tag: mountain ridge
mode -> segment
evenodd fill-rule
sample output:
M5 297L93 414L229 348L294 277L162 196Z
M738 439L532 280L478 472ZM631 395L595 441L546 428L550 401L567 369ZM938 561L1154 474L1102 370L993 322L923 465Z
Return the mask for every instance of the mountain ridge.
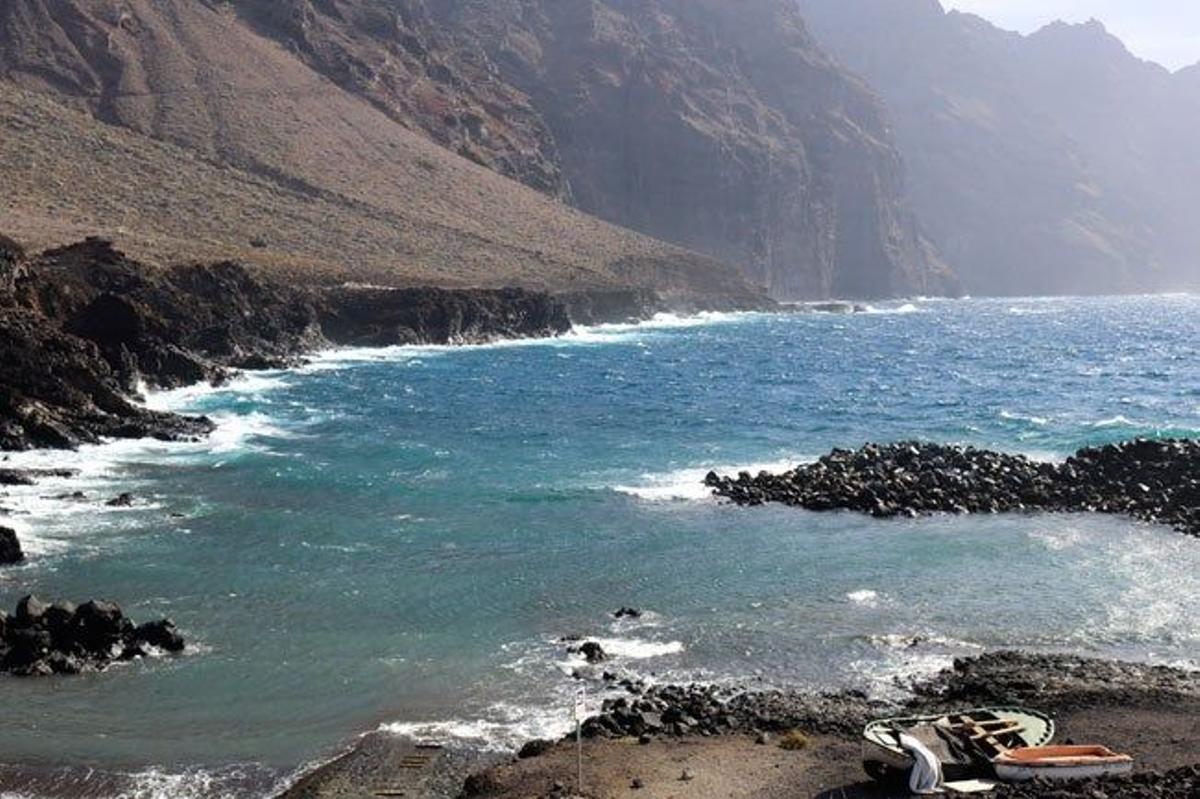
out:
M98 120L183 149L207 161L279 184L294 192L356 208L373 231L371 279L386 278L382 262L392 247L397 261L437 267L400 269L431 283L490 285L503 278L531 288L574 288L554 262L548 279L538 277L539 260L606 263L580 272L580 285L631 285L695 297L709 290L745 297L753 293L738 273L786 298L953 293L955 280L907 207L902 163L891 144L877 99L820 53L786 0L754 0L752 22L737 40L722 41L716 62L706 45L712 24L737 24L720 5L656 0L652 13L636 15L618 1L425 4L422 0L237 0L187 3L180 0L69 0L50 6L30 0L13 0L0 11L0 76L15 88L44 93ZM520 84L487 23L496 19L525 33L555 64L583 52L588 59L565 83ZM809 76L804 92L750 79L746 56L762 36L786 66ZM573 90L603 93L605 73L641 90L641 106L572 108ZM776 97L754 99L750 121L713 110L736 84ZM531 187L546 198L545 203L432 152L425 143ZM674 92L625 70L636 53L659 63L659 78L684 88ZM273 256L271 236L239 231L232 238L257 244L232 255L262 261ZM659 245L605 228L568 209L567 205L679 246ZM634 51L596 32L609 22L639 37ZM591 127L613 134L594 138L607 152L581 153L576 147ZM565 25L539 43L529 20ZM135 218L154 214L130 201L125 212ZM794 28L771 40L778 20ZM488 263L498 259L510 265L489 275ZM615 188L601 174L615 162ZM508 257L523 251L526 262L520 270ZM302 255L328 259L330 246ZM139 258L155 256L123 241ZM688 73L694 66L704 79L696 84ZM465 246L469 257L450 263ZM566 112L572 124L554 124Z
M909 165L915 208L973 294L1121 293L1189 289L1198 285L1193 253L1200 251L1200 237L1191 221L1200 204L1195 184L1200 177L1200 152L1185 133L1200 124L1200 93L1177 74L1135 56L1101 22L1051 24L1029 35L1002 30L978 15L945 10L938 2L884 2L880 0L799 0L799 7L827 48L880 91L891 112L899 145Z
M0 81L0 165L12 189L6 197L6 230L35 250L97 233L110 235L133 256L153 263L234 258L321 282L498 287L512 285L551 291L622 287L652 289L680 307L762 305L762 295L717 261L601 222L445 149L310 69L279 44L255 35L225 6L140 0L121 4L134 20L101 19L68 2L53 7L78 42L103 39L105 56L49 71L21 65L18 48L0 48L4 79ZM50 7L18 0L0 11L4 40L36 42L51 26L25 29ZM83 95L46 91L43 75L61 73L98 81ZM80 50L50 49L61 57ZM199 42L194 51L174 42ZM119 89L148 85L148 92Z

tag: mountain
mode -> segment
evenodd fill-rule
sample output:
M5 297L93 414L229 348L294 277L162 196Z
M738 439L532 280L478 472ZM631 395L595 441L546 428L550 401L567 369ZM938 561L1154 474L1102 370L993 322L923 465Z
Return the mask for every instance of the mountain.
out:
M1200 230L1192 223L1200 206L1200 147L1193 133L1200 120L1200 79L1186 71L1176 74L1135 57L1097 21L1075 25L1056 23L1027 36L1005 31L974 15L945 11L936 0L799 0L800 10L822 44L881 93L894 122L896 138L910 168L913 203L918 213L971 292L986 294L1099 293L1193 288L1200 284Z
M527 94L555 137L575 203L582 209L616 223L743 265L749 274L781 298L941 293L954 282L908 208L903 165L889 135L881 104L870 90L820 51L789 0L642 0L452 0L436 5L445 27L474 34L506 80Z
M739 270L780 298L939 293L954 283L907 206L903 169L874 94L819 52L788 0L747 0L736 15L722 2L590 0L473 2L469 0L62 0L12 0L0 8L0 74L8 88L46 95L102 122L179 149L227 177L247 178L316 203L338 204L357 221L341 231L307 229L304 244L273 229L288 220L251 221L233 205L230 233L211 232L213 240L244 243L237 257L332 259L349 257L376 281L393 277L485 286L512 281L536 287L631 283L685 293L746 292ZM144 239L173 233L162 212L133 200L121 212L157 220L134 231ZM567 206L720 260L726 266L601 224ZM478 166L527 185L540 196L485 174ZM104 222L93 214L74 234ZM133 255L155 255L118 240Z
M727 265L591 218L555 200L556 171L528 165L555 160L519 145L530 160L513 174L544 176L547 191L535 191L473 161L501 160L511 141L525 142L519 123L481 123L498 143L472 160L445 148L397 107L385 112L379 100L348 90L309 64L299 47L261 34L264 5L180 0L64 1L12 0L0 6L0 150L5 232L35 249L102 232L133 257L160 263L231 257L308 279L389 285L514 286L555 291L626 288L653 290L681 307L761 306L763 296ZM446 108L482 107L490 89L456 78L445 88Z

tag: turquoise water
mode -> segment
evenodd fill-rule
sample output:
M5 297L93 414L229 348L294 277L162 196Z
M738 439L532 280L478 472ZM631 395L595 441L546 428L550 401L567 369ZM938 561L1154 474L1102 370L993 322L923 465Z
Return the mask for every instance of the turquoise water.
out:
M17 461L75 463L85 471L77 480L17 491L1 501L34 556L27 566L0 573L0 602L10 608L22 594L116 598L135 619L171 615L195 646L188 656L134 664L77 679L0 680L0 751L5 762L46 766L84 764L129 777L87 777L94 795L254 796L309 761L380 725L423 737L499 746L568 728L575 663L556 640L568 633L599 637L616 658L607 668L645 676L823 687L850 684L878 693L986 647L1022 646L1191 665L1200 665L1200 542L1168 531L1113 518L1031 516L880 521L852 515L727 507L708 499L699 481L707 470L794 464L839 446L914 437L969 443L1057 459L1084 445L1143 435L1200 435L1200 297L916 302L858 314L732 315L588 329L560 340L463 349L423 348L332 353L297 372L258 374L225 390L155 395L153 404L211 413L222 425L212 441L200 446L126 442L73 454L18 455ZM132 489L142 503L129 511L45 499L69 488L99 499ZM608 613L625 604L651 611L639 622L614 622ZM600 682L588 679L590 702L601 700Z

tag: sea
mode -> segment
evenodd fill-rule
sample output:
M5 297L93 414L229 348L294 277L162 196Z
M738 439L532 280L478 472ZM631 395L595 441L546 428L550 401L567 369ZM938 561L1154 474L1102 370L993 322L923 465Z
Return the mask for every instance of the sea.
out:
M6 491L0 523L16 528L30 556L26 565L0 571L0 605L11 609L21 596L115 599L135 620L172 617L190 643L184 656L153 658L73 678L0 679L0 762L40 775L30 796L263 797L372 729L448 744L500 750L570 730L577 689L593 707L606 696L601 671L656 682L703 682L746 687L853 688L892 698L961 657L1013 646L1200 668L1200 540L1122 517L1013 515L886 520L781 507L739 508L713 500L703 484L705 473L787 469L839 447L912 439L969 444L1058 461L1081 447L1132 438L1200 436L1200 296L1115 298L918 300L862 306L850 314L799 306L786 313L662 315L644 323L579 328L560 338L465 347L407 347L318 353L301 369L249 374L229 384L148 395L152 407L209 415L219 429L202 443L120 441L69 452L15 453L5 465L73 467L79 476ZM612 658L594 669L568 650L570 635L597 639ZM135 506L110 509L103 501L129 490ZM640 619L614 619L622 605L644 610Z

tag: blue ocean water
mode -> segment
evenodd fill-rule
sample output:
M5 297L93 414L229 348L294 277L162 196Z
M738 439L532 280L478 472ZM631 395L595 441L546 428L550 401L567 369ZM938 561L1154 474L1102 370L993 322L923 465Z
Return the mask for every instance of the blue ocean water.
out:
M863 442L924 437L1060 459L1079 447L1136 436L1200 436L1200 297L931 301L881 306L871 312L717 315L583 329L562 339L471 347L330 352L295 372L256 374L225 389L156 395L153 404L212 414L221 430L203 446L124 442L74 453L15 455L17 462L74 464L84 471L76 480L16 490L1 501L34 557L22 568L0 572L0 605L11 607L21 595L115 598L136 618L172 616L195 647L183 658L150 660L75 679L0 680L0 751L4 762L50 767L68 763L131 776L93 789L142 796L250 796L371 728L498 747L568 728L577 662L557 640L566 635L596 636L615 657L606 668L647 677L898 691L896 681L935 671L956 655L1016 646L1200 666L1200 541L1123 519L1076 516L1010 516L879 521L854 515L728 507L709 499L700 481L709 469L778 468ZM97 501L129 489L140 499L133 509L107 509ZM623 604L648 610L641 620L614 622L610 612ZM94 501L71 503L47 497L79 488ZM589 680L590 701L599 703L601 683Z

